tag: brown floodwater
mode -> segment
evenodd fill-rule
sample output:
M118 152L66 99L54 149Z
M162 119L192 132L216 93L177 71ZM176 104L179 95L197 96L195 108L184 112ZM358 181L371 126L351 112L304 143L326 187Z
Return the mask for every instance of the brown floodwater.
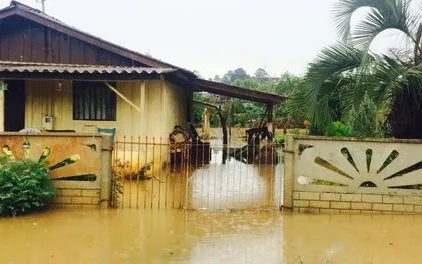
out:
M204 211L126 209L108 210L74 210L58 209L37 214L14 218L0 218L0 263L32 263L36 264L59 263L243 263L421 263L420 250L422 240L422 216L382 215L304 215L285 213L274 211L216 211L212 212Z
M226 209L279 208L282 201L282 180L284 169L283 164L246 164L231 157L223 164L223 154L222 147L213 146L210 164L182 164L180 168L174 169L167 167L158 171L151 171L151 175L156 177L144 181L135 178L123 181L124 193L121 198L120 208L177 208L200 209ZM273 156L278 155L274 150Z

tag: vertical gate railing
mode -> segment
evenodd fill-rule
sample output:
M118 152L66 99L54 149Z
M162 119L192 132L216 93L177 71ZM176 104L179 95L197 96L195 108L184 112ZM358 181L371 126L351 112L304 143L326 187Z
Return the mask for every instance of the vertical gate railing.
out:
M113 155L113 170L112 205L116 207L127 208L173 208L196 209L240 209L263 208L279 208L282 200L282 182L281 147L275 144L250 145L242 147L228 146L198 142L182 144L172 144L167 139L159 138L122 137L116 140Z

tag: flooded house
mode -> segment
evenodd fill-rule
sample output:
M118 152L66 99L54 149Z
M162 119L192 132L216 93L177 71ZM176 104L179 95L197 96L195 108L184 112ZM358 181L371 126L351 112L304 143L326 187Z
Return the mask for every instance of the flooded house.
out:
M94 136L97 132L112 134L114 141L114 166L120 166L125 173L138 173L145 165L154 164L149 170L156 172L167 166L170 149L166 144L175 126L185 127L192 120L193 92L201 91L263 103L269 107L268 122L270 128L274 115L274 105L281 102L283 98L280 96L201 79L192 72L183 68L139 53L109 42L68 25L45 13L13 0L10 5L0 10L0 131L4 138L21 132L19 147L26 140L24 132L36 133L40 136L53 135L56 143L78 135L84 135L83 150L78 146L78 153L87 152L85 156L81 155L81 160L86 160L90 151L102 150L95 143ZM92 172L85 169L68 175L88 174ZM67 151L73 153L73 146L69 142ZM119 144L118 138L124 138L123 144ZM86 135L92 135L92 141ZM128 30L127 34L134 34ZM117 163L124 160L124 164Z
M0 10L0 79L3 89L7 86L7 91L0 93L0 131L19 131L25 128L33 128L42 131L60 131L89 132L97 128L115 129L117 134L131 136L168 137L175 125L183 126L191 120L192 106L192 92L197 91L204 91L273 104L281 101L278 96L243 89L199 79L193 72L127 49L84 32L66 24L40 11L13 0L9 6Z

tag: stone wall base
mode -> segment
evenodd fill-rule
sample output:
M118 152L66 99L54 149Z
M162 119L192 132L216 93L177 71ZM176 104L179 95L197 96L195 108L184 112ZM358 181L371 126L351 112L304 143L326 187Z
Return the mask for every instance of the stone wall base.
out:
M408 195L394 195L372 194L356 194L334 193L304 192L293 192L293 211L297 212L314 213L375 213L398 214L422 214L422 196Z
M51 206L57 208L100 208L101 206L100 199L100 195L101 189L94 189L72 188L56 188L56 197L52 200Z

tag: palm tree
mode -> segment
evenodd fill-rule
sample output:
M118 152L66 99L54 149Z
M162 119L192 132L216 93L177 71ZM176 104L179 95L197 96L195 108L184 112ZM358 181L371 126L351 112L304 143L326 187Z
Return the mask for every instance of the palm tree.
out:
M352 107L358 105L366 92L370 95L380 108L388 109L387 121L391 128L391 135L400 138L422 138L422 54L421 41L422 29L420 8L415 8L416 0L339 0L334 7L334 22L336 26L341 40L336 44L324 49L309 66L305 77L308 87L305 91L296 95L296 99L291 102L291 109L297 111L305 111L315 131L322 132L329 123L340 118L345 118ZM405 44L399 49L391 49L387 52L380 54L371 52L370 48L376 38L388 30L403 38ZM352 17L359 10L365 13L353 29L351 25Z

